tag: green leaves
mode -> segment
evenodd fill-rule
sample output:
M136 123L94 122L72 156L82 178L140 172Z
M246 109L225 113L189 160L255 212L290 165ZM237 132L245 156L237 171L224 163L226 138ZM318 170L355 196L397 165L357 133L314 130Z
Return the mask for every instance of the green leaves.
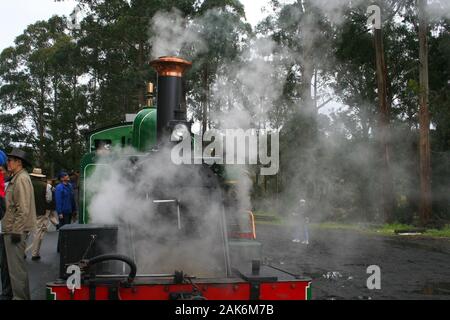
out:
M65 20L60 17L53 17L47 21L40 21L27 27L23 34L16 38L15 47L5 49L0 56L0 77L1 81L0 92L0 99L2 107L7 113L1 120L2 126L11 128L11 122L16 121L19 129L11 130L8 143L30 143L35 147L36 159L41 166L50 165L45 159L51 159L51 154L55 152L65 153L71 151L66 149L55 149L50 147L61 130L67 131L67 127L54 131L58 113L62 108L64 114L70 114L77 113L82 104L76 98L78 83L77 77L82 74L78 51L72 39L66 32ZM72 90L72 102L64 107L60 93ZM78 142L71 139L73 143L66 143L75 147ZM75 114L69 123L74 123L76 128Z
M325 184L338 190L344 187L345 191L329 197L331 202L354 212L372 204L371 194L379 191L375 181L378 160L369 152L376 142L375 135L378 114L373 37L367 29L365 12L371 1L358 1L336 9L336 2L318 1L296 1L286 4L273 0L271 14L254 30L245 20L244 6L237 0L78 0L82 12L79 31L68 28L67 18L54 16L47 21L39 21L29 26L17 38L14 46L0 52L0 128L4 147L16 143L26 143L36 150L36 159L49 168L76 168L84 148L83 131L122 122L125 114L137 112L144 101L146 81L156 82L156 75L148 64L152 50L152 18L160 11L169 12L176 7L187 26L195 26L196 35L207 45L197 52L188 43L181 55L193 60L193 67L185 78L189 112L193 120L202 120L207 112L207 125L221 125L210 116L230 113L230 108L238 104L256 125L283 128L280 183L276 187L288 189L291 181L298 180L302 189L320 189ZM418 68L417 12L414 1L383 0L383 29L390 84L389 93L393 108L391 116L400 137L396 137L394 159L407 174L396 178L401 190L406 190L415 183L414 163L419 88ZM430 37L430 106L434 129L432 133L432 149L445 154L450 148L450 85L450 52L449 21L442 18L433 20ZM257 69L261 65L273 71L270 76L244 83L236 71ZM320 115L316 109L329 98L340 101L347 108L330 116ZM443 177L448 176L447 161L443 157L435 164L438 169L432 183L444 185ZM263 83L262 96L257 100L254 94L246 95L246 88L254 82ZM352 161L359 153L371 171ZM271 53L265 56L257 53L254 44L261 40L260 49ZM264 104L264 111L252 112ZM312 88L318 86L316 95Z

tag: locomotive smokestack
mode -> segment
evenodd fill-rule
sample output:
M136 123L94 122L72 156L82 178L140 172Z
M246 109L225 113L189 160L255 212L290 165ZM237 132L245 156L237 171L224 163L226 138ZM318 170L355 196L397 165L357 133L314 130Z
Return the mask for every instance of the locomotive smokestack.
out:
M162 141L163 137L170 135L171 131L177 123L186 123L186 111L182 102L183 96L183 89L182 78L184 74L192 65L192 63L176 57L162 57L149 63L158 72L157 95L157 132L158 140Z

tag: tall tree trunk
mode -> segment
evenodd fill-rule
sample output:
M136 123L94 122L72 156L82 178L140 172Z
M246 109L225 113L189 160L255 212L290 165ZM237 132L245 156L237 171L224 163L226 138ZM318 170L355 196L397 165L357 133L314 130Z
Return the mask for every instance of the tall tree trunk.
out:
M55 73L53 77L53 103L52 118L53 118L51 122L54 129L52 129L53 137L54 140L55 135L55 131L54 124L55 120L59 113L59 107L58 109L59 102L59 98L58 100L59 94L58 88L59 82L58 73ZM55 176L55 161L54 157L49 157L50 165L50 176ZM48 149L54 151L52 152L58 151L57 146L57 142L53 140L54 147L54 149Z
M393 183L390 168L390 148L389 144L390 138L390 105L388 104L387 81L387 70L384 51L382 29L375 29L376 68L377 72L378 95L380 110L380 121L379 128L380 140L382 151L382 170L381 174L382 184L382 208L385 220L388 224L393 221L394 198L393 193Z
M144 68L144 44L142 40L139 41L138 63L138 67L140 72L143 72ZM141 107L146 105L146 100L145 98L146 94L146 90L143 84L141 84L138 89L138 96L139 106L136 111L138 111Z
M74 113L73 122L71 128L71 140L72 162L72 166L76 165L77 159L78 154L77 156L78 147L77 149L78 144L77 139L77 116L78 112L77 87L78 83L77 76L76 73L73 78L73 91L74 107L73 111Z
M420 95L419 99L420 103L419 112L420 134L420 140L419 144L420 154L420 210L419 208L421 225L424 226L428 224L431 218L432 212L431 189L431 166L430 143L430 119L428 102L429 104L429 82L428 59L428 41L427 37L428 29L428 21L426 11L426 0L418 0L419 12L419 41L420 49L419 53L420 57Z
M38 134L38 158L37 165L41 168L44 164L45 160L45 156L44 151L45 145L44 141L45 137L45 108L46 102L45 93L46 87L44 78L40 80L40 95L38 109L38 118L37 120L38 124L37 128Z
M207 130L208 122L208 107L209 93L208 72L208 65L205 63L203 70L203 77L202 81L203 93L203 101L202 122L202 132L204 135Z

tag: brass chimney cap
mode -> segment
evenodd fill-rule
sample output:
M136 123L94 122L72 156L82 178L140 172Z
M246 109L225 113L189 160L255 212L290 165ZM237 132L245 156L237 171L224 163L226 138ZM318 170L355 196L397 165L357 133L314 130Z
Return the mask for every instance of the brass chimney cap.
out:
M157 72L159 76L176 77L182 77L187 70L192 66L192 63L183 59L177 57L167 56L163 56L156 60L150 62L150 64Z

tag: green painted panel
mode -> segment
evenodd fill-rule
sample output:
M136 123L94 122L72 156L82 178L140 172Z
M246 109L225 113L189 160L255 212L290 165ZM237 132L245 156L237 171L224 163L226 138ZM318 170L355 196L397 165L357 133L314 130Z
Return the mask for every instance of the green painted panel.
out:
M134 121L133 128L133 137L132 144L135 149L140 152L150 151L152 147L156 144L157 124L157 110L154 108L145 108L139 112Z
M307 291L306 296L306 300L312 300L312 291L311 284L310 282L306 289Z
M81 161L80 167L81 171L80 182L80 203L79 222L83 224L89 223L89 207L93 194L88 193L90 188L86 188L87 183L98 183L88 179L95 173L106 180L109 170L105 170L110 167L106 164L102 162L102 158L96 157L96 145L100 142L110 143L112 147L122 147L132 146L138 152L143 152L150 151L156 143L157 121L157 110L154 108L145 108L137 114L133 124L128 124L118 125L114 127L106 128L93 132L89 138L89 147L90 153L84 155ZM104 170L99 173L98 170Z
M81 209L80 212L79 221L81 224L85 224L89 223L90 219L89 211L89 207L93 194L88 190L92 190L92 184L89 189L87 186L88 183L93 183L93 180L90 180L90 178L95 172L97 176L99 176L105 179L108 179L108 174L111 174L110 165L98 162L94 162L92 163L86 164L82 171L82 177L80 183L80 193L81 191L80 204ZM95 180L96 183L102 183L98 180Z
M82 157L80 165L80 179L79 183L80 201L79 215L78 217L81 224L87 223L88 218L88 214L86 209L87 203L84 190L85 190L85 168L89 165L95 163L96 159L95 151L90 153L86 154Z
M51 287L46 287L46 300L49 301L53 301L57 300L56 293L53 292Z

